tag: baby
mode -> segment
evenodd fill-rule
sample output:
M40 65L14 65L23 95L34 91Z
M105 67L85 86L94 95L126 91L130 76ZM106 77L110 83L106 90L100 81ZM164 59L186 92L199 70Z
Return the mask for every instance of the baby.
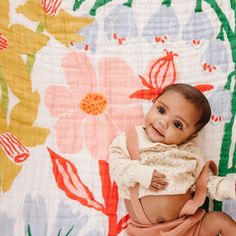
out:
M207 193L210 198L221 201L227 198L235 198L235 182L232 178L216 176L216 166L211 160L204 165L200 152L196 145L190 141L209 121L211 114L210 106L206 98L200 91L189 85L180 83L166 87L156 99L145 118L144 126L138 126L131 130L125 133L123 132L115 138L110 147L110 171L118 186L119 190L120 196L124 198L126 207L131 219L127 229L128 236L160 236L164 235L175 236L215 236L219 234L222 236L232 236L236 235L236 224L231 217L222 212L206 212L200 207L204 202ZM192 194L194 190L196 194Z

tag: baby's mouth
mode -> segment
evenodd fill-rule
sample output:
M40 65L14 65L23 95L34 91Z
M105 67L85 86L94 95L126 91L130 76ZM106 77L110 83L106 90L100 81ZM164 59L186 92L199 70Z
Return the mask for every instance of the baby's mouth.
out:
M158 135L164 137L164 136L158 129L153 126L152 127Z

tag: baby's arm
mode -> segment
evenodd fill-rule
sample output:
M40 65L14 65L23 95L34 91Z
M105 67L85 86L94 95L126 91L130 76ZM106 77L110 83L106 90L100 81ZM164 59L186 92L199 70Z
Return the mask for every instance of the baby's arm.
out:
M124 134L123 132L115 138L110 146L109 152L110 154L110 159L109 161L110 165L110 169L111 175L119 186L130 187L134 186L137 183L141 184L144 187L148 189L149 188L153 190L157 188L161 189L158 184L163 185L163 180L162 175L156 171L154 167L149 166L140 164L139 160L131 160L127 147L125 132Z
M225 199L229 198L234 199L235 197L235 186L236 175L231 174L223 177L224 176L218 176L213 174L211 170L209 170L207 187L207 191L210 198L213 199L220 201L222 201ZM201 164L199 165L197 177L199 175L201 170L204 166L203 162L201 160L200 162Z
M209 170L207 188L208 194L211 199L214 199L219 201L223 201L223 200L228 198L235 199L235 185L236 175L234 174L230 174L226 176L218 176L213 174L211 170ZM203 163L201 166L204 167Z
M212 175L214 174L210 170L209 173L207 188L208 194L210 198L215 199L219 201L221 201L227 198L235 198L236 184L236 175L234 174L230 174L224 177ZM198 159L198 164L196 168L195 175L196 179L198 177L201 171L204 166L204 162L202 158L202 155L199 149L196 145L191 145L185 148L185 150L189 152Z
M208 185L207 185L209 196L213 199L217 199L215 200L221 201L228 198L235 199L235 191L236 187L235 183L236 175L233 176L232 174L225 176L226 177L215 176L211 173L209 176Z

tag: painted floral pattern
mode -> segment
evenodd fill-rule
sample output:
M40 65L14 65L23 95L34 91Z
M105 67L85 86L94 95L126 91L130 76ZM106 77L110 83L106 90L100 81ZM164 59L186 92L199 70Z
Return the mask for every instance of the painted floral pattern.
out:
M84 40L82 42L76 43L74 44L76 48L81 49L82 49L85 51L90 51L93 53L95 53L96 52L97 44L98 30L99 32L98 22L97 24L96 19L92 24L80 30L79 33L80 35L84 36Z
M222 210L229 215L234 219L235 222L236 220L236 200L232 199L227 199L223 201L223 206Z
M27 0L24 4L17 7L17 13L21 13L26 17L34 22L40 23L42 28L44 28L52 35L61 43L67 47L71 46L71 42L80 42L83 40L82 36L76 33L80 30L93 22L93 18L76 17L69 14L63 10L58 11L56 15L53 13L52 15L48 13L44 6L37 0ZM33 7L36 11L31 11ZM56 2L55 0L53 1L50 2Z
M202 61L201 63L204 71L209 72L213 72L219 70L225 72L227 72L228 68L229 60L228 58L229 56L225 45L224 42L219 39L217 39L209 42L208 46L202 56Z
M172 7L171 6L167 7L166 5L162 5L157 11L157 12L152 15L149 20L146 24L143 31L142 35L149 43L154 44L165 44L173 40L177 39L179 33L180 25L180 24L176 15Z
M230 91L226 90L222 87L218 87L217 90L214 91L209 98L209 102L212 110L212 114L211 119L213 123L229 122L232 116L231 111L231 103L232 95Z
M220 176L236 173L235 119L236 85L235 11L236 7L235 1L197 0L188 1L180 0L141 1L83 0L66 1L62 0L1 0L0 5L0 192L0 234L6 236L25 235L30 236L53 235L83 235L87 236L124 235L129 219L116 185L109 173L109 144L117 133L132 126L142 124L144 114L151 102L167 85L178 82L189 83L206 94L212 109L210 128L217 131L207 143L207 148L212 148L211 142L220 144L218 149L213 147L209 159L216 159ZM222 210L233 216L235 202L230 200L222 203L214 202L214 209Z
M166 54L162 57L155 59L149 63L144 76L139 76L143 84L146 88L144 89L139 90L129 96L132 98L140 98L148 100L152 100L156 98L161 92L163 88L174 83L175 83L177 75L176 67L174 62L174 58L178 56L178 54L171 51L166 51Z
M2 235L9 236L13 236L14 234L14 232L16 220L14 217L11 217L6 213L2 211L0 211L0 231Z
M32 197L31 195L27 194L24 200L23 216L24 220L24 231L25 235L34 235L38 236L43 235L47 235L48 228L47 217L47 212L45 200L43 196L41 195L37 196L37 198Z
M92 208L101 213L108 216L108 235L114 235L118 234L127 227L129 216L127 215L123 216L120 220L117 216L118 198L118 190L117 186L115 182L112 183L109 174L109 167L107 162L102 160L98 161L99 167L99 173L101 181L101 187L102 195L104 200L104 204L96 200L94 195L86 185L81 179L77 170L73 163L52 151L49 147L48 150L52 159L53 167L53 172L58 186L69 198L78 202L85 207Z
M79 209L75 214L69 205L61 201L57 207L57 213L55 217L55 221L53 224L53 228L51 232L48 228L48 215L46 203L44 198L41 194L34 197L29 194L25 195L23 211L24 221L24 227L25 235L37 235L35 236L50 235L52 236L57 235L78 235L79 231L84 227L85 227L88 220L88 216L81 214L81 211ZM10 220L7 224L8 217L6 217L6 228L11 226L13 229L13 225L14 224L10 225ZM10 230L1 231L2 232L6 232L5 236ZM11 219L11 223L14 223L14 219ZM13 235L12 233L8 235Z
M29 156L29 151L26 147L22 145L18 139L13 135L10 133L2 133L4 134L0 135L0 146L5 152L9 158L11 160L16 163L21 163L25 161Z
M42 4L44 12L49 15L52 16L56 15L59 8L61 4L62 0L42 0Z
M56 130L57 144L61 152L68 153L74 153L79 151L83 146L83 138L86 145L93 156L98 159L108 159L108 147L111 140L119 131L142 122L143 115L141 106L132 101L129 96L136 88L140 88L140 83L136 80L132 70L126 63L118 58L101 59L97 64L99 81L97 85L97 78L95 69L90 60L84 53L79 53L73 52L67 54L64 58L62 64L68 85L67 86L57 85L50 85L47 89L45 99L45 103L53 116L58 118L56 124ZM92 141L99 140L100 144ZM131 122L125 122L128 118ZM132 113L129 112L132 108Z
M214 29L213 28L210 20L207 13L205 12L193 12L190 16L186 24L184 25L182 33L182 37L184 41L188 44L192 45L194 48L198 48L202 46L206 41L211 39L214 33Z
M118 5L113 9L105 19L104 24L104 30L106 34L108 39L111 40L115 41L118 45L121 45L127 42L129 39L134 38L138 35L138 31L136 23L134 19L133 11L132 8L122 5Z
M33 55L46 45L49 38L41 33L35 32L20 24L10 24L9 7L9 1L4 0L0 2L0 8L4 14L1 14L0 28L2 40L4 36L4 49L0 51L0 84L1 88L0 119L0 134L1 138L0 153L0 191L5 192L9 190L15 178L22 169L22 165L18 165L17 162L26 160L29 155L28 147L33 147L44 143L49 133L48 129L38 126L34 124L37 116L40 99L40 96L37 90L33 91L32 86L32 82L24 61L22 57L26 55ZM17 101L11 108L9 103L10 93ZM22 150L17 144L18 143L22 148Z
M67 204L63 202L60 202L58 206L56 218L56 220L53 227L53 232L52 230L51 236L57 235L59 234L64 235L68 234L69 235L79 235L79 233L84 226L85 228L89 218L87 215L82 215L80 210L79 210L74 213L71 207Z

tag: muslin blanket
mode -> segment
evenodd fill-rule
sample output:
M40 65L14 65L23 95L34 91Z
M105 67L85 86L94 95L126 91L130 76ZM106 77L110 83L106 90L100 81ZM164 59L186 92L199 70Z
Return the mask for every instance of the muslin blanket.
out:
M236 107L236 0L73 0L0 0L0 236L105 236L126 235L126 229L129 217L119 196L117 186L109 174L109 164L108 147L114 137L121 131L143 123L143 119L154 98L160 93L165 86L178 82L189 83L203 92L209 100L212 110L211 121L195 140L199 145L205 160L215 160L222 176L236 172L236 123L235 119ZM232 200L221 202L206 201L205 208L222 210L235 217L236 213L236 202Z

